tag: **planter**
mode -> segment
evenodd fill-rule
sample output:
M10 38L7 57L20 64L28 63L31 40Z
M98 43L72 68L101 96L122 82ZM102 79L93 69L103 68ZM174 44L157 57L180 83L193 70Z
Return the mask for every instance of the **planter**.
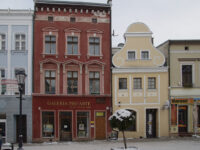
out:
M123 147L115 148L111 148L111 150L140 150L136 147L134 146L131 147L129 147L126 149Z

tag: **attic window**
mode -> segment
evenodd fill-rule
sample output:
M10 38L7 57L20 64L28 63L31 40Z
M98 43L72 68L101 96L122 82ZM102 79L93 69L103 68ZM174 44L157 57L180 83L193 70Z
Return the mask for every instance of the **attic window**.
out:
M53 16L48 16L48 20L49 22L53 22Z
M70 17L70 22L76 22L76 18L74 17Z
M97 18L92 18L92 23L97 23Z
M187 46L184 47L185 50L189 50L189 47Z

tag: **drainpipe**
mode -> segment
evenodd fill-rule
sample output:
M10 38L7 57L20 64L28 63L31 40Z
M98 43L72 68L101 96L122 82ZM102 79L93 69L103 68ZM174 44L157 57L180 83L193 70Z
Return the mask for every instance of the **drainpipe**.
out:
M170 48L171 42L169 39L168 44L168 60L167 58L168 66L168 92L169 106L169 134L171 137L171 130L170 132L171 124L171 85L170 78L171 80L170 75Z

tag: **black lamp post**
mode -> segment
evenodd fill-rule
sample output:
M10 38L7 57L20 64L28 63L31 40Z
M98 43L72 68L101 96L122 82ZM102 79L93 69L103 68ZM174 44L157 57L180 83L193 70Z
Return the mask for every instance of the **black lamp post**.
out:
M22 94L25 82L26 75L24 71L18 71L16 74L16 79L17 77L18 84L20 95L19 99L20 98L19 113L20 116L19 117L20 124L19 127L20 127L19 132L19 139L18 150L23 150L23 142L22 127Z

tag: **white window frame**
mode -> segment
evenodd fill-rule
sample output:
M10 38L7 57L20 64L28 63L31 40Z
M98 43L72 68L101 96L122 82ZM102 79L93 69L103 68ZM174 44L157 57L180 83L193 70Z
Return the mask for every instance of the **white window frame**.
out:
M143 60L150 60L151 56L150 58L150 51L148 50L141 50L140 53L140 59ZM148 59L146 59L142 58L142 52L148 52L149 55L147 56L149 56Z
M15 33L14 35L14 39L15 45L14 43L15 48L14 46L15 50L17 50L16 48L16 42L19 42L19 49L18 50L21 51L25 51L26 50L26 34L24 33ZM22 42L25 42L25 47L23 50L22 47ZM20 35L20 39L18 40L16 40L16 35ZM24 35L25 37L24 41L23 39L22 41L22 35Z
M136 60L137 58L137 51L135 50L128 50L127 53L127 60L132 61L132 60ZM135 58L133 59L129 59L128 57L128 53L131 52L135 52Z
M8 36L4 33L0 33L0 50L5 50L6 48L6 36ZM5 42L5 49L2 49L2 42ZM1 35L5 35L5 39L3 40Z
M182 81L182 66L185 65L192 65L192 83L194 86L195 80L195 63L193 62L181 62L180 65L180 74L181 80L180 78L181 82L180 80L181 84L181 86L183 86Z

